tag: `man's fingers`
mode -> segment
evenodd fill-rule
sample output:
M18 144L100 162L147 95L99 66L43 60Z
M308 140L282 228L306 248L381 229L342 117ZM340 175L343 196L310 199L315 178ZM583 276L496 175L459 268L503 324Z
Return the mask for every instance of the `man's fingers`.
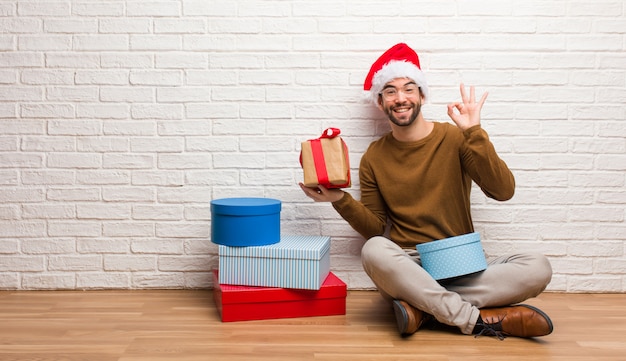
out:
M454 110L454 105L452 104L448 104L447 107L447 113L450 117L451 116L454 114L453 108Z
M460 90L462 102L467 102L467 99L465 90L464 83L460 83Z
M304 184L300 183L299 184L301 188L308 197L315 199L316 194L320 194L320 190L318 189L313 188L304 186Z
M452 103L447 105L447 111L448 115L452 115L455 114L454 111L455 108L458 108L458 103Z
M469 95L469 99L468 97L465 88L464 83L460 83L460 90L462 103L460 104L475 104L476 102L475 88L474 86L470 86ZM478 103L481 107L485 101L488 93L486 91L482 96ZM457 108L459 108L458 105Z
M486 100L487 96L488 96L488 92L485 92L482 96L479 102L480 109L483 105Z

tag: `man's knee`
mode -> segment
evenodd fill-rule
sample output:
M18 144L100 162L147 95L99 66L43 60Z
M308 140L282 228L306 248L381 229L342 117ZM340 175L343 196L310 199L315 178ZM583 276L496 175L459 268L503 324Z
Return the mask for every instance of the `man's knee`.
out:
M552 268L550 263L546 256L542 254L533 252L529 252L517 255L518 261L524 268L518 276L518 281L520 285L530 293L527 297L531 297L543 292L550 282L552 278Z
M545 255L536 253L538 254L534 254L535 260L535 266L536 272L535 276L539 285L543 289L540 291L543 291L551 281L553 272L551 265L548 259Z
M387 247L386 243L390 241L384 237L380 236L376 236L367 240L367 241L363 246L361 252L361 259L364 270L371 276L371 272L373 269L377 269L381 267L381 265L385 263L383 260L384 256L382 255L386 252L382 251Z
M376 236L367 240L363 246L361 252L362 261L364 264L372 262L372 261L383 253L383 249L385 249L391 241L384 237L380 236Z

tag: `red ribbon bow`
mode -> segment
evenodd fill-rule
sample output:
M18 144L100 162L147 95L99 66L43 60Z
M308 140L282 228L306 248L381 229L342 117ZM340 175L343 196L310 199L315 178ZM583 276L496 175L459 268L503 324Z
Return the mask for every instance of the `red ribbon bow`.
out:
M327 128L323 133L319 139L326 138L333 138L337 136L341 133L340 129L330 127L332 128Z

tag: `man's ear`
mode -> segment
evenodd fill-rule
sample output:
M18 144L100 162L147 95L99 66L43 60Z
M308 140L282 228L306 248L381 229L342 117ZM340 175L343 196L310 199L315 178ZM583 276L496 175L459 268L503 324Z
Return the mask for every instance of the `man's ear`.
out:
M382 95L379 94L377 100L376 104L379 109L382 110L383 110L383 102Z

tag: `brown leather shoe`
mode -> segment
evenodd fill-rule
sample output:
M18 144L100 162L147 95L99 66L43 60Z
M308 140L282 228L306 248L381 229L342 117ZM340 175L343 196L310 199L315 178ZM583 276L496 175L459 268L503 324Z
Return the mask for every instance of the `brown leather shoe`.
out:
M408 336L414 334L420 327L423 323L426 318L424 312L413 307L406 302L401 300L393 300L393 306L394 310L398 328L399 331L402 336Z
M497 308L491 308L481 309L479 323L477 325L480 332L475 336L486 335L496 336L501 340L507 336L511 336L528 338L549 335L553 330L553 325L549 317L543 312L537 308L529 305L519 304L519 305Z

